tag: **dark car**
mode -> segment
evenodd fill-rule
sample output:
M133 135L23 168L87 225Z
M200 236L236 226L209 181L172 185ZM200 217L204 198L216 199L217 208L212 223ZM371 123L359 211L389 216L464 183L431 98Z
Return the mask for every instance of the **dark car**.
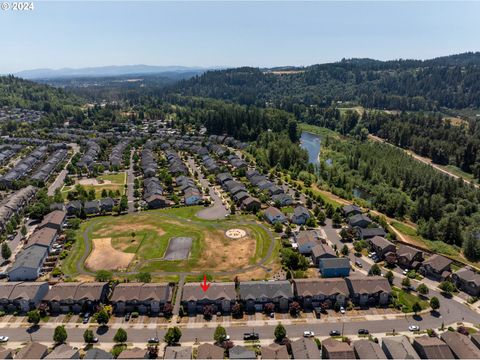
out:
M98 343L99 342L99 338L98 337L94 337L92 340L92 343Z
M331 335L329 336L340 336L341 334L339 330L331 330L329 334Z
M159 343L159 339L156 337L152 337L150 338L146 341L150 344L155 344Z
M86 313L83 318L82 322L83 324L87 324L89 322L91 314L90 316L90 313Z
M130 315L131 317L130 313L127 313L124 318L125 321L129 321L130 319Z
M258 340L259 338L259 334L254 332L250 333L244 333L243 338L245 340Z
M359 335L367 335L369 334L369 330L365 329L359 329L358 332Z

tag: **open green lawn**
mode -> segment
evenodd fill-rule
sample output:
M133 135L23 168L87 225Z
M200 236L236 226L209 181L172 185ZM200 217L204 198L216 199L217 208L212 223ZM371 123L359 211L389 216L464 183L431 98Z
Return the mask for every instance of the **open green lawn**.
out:
M312 133L313 134L321 136L330 136L335 138L339 138L340 134L332 130L326 128L308 124L304 123L299 123L300 130Z
M429 306L429 302L426 300L419 297L414 293L405 291L405 290L394 287L392 287L392 296L397 300L399 304L403 305L402 312L407 313L413 312L412 307L415 302L418 302L423 310L427 309Z
M78 275L76 264L80 261L85 249L83 234L87 232L90 243L95 243L95 239L102 239L109 238L111 246L116 251L135 255L126 270L130 272L182 272L195 271L216 272L229 271L236 268L242 268L257 263L267 256L271 241L270 234L262 227L253 221L253 217L238 215L230 219L211 221L201 219L194 216L202 207L184 207L168 209L147 211L128 215L97 217L82 223L77 233L77 240L68 256L62 264L62 269L65 274L72 276ZM169 244L170 239L176 237L189 237L193 239L193 244L188 259L175 261L163 259ZM225 231L233 228L244 229L247 233L247 237L235 240L230 239L225 236ZM86 269L92 272L99 269ZM94 251L91 256L95 255Z
M100 184L96 185L82 185L86 191L90 191L91 189L95 189L96 198L99 199L102 197L101 194L103 190L110 191L119 191L122 196L125 192L124 186L126 182L126 172L119 172L121 173L110 174L106 174L96 177ZM70 186L64 186L61 190L62 196L66 199L67 193L75 189L75 185ZM103 184L100 182L105 182Z

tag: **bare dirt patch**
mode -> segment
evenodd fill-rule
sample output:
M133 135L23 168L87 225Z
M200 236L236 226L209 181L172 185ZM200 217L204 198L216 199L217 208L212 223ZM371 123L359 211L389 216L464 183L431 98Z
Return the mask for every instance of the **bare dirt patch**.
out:
M149 224L134 223L130 224L122 223L120 224L113 224L108 227L103 228L96 231L97 234L103 236L108 235L112 233L119 232L136 232L144 230L151 230L156 231L159 236L166 234L164 230L156 226Z
M99 181L98 179L94 178L89 178L85 179L80 179L78 182L78 184L85 186L92 186L109 185L113 183L109 180L103 180Z
M111 243L111 238L98 238L92 240L93 248L85 263L86 267L93 271L102 270L119 270L126 269L135 256L134 254L125 253L114 248Z
M214 232L205 232L205 247L202 251L202 255L199 260L198 267L220 271L230 270L233 268L239 268L249 265L249 260L255 255L256 245L256 240L248 235L240 239L228 239L223 231L216 231Z

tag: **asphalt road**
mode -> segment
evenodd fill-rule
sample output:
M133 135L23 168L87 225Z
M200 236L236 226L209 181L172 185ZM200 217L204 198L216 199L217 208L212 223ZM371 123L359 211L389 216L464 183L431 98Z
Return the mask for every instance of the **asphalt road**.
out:
M68 173L66 169L72 158L75 154L79 152L79 148L78 144L74 143L72 143L68 145L73 149L73 153L72 155L67 162L64 167L57 176L53 183L50 185L47 192L48 196L53 196L55 193L55 191L63 186L65 178L67 174Z

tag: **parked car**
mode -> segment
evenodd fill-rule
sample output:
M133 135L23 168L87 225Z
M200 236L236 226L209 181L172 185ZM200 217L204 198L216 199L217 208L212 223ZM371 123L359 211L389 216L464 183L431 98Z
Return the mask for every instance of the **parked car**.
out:
M6 342L10 339L9 338L8 336L0 336L0 342Z
M92 340L92 343L98 343L99 342L99 338L98 337L94 337Z
M416 325L411 325L408 327L409 331L419 331L420 329L420 327Z
M329 336L340 336L341 334L342 333L338 330L331 330L329 334L331 335Z
M407 275L409 271L410 270L406 269L404 270L403 270L402 274L405 275Z
M129 313L127 313L124 318L125 321L129 321L131 316L131 314Z
M340 308L340 312L341 314L345 314L346 312L344 307L342 305Z
M369 334L369 330L367 329L359 329L358 332L359 335L367 335Z
M89 322L91 314L90 316L90 313L85 313L83 317L82 323L85 324L87 324Z
M157 344L159 343L159 339L156 337L152 337L148 339L147 342L147 343L152 344Z
M360 260L356 260L355 263L356 266L360 268L364 267L363 266Z
M250 333L244 333L243 338L245 340L258 340L259 338L259 334L254 332Z
M316 336L315 335L313 331L304 331L303 336L304 337L308 338Z

